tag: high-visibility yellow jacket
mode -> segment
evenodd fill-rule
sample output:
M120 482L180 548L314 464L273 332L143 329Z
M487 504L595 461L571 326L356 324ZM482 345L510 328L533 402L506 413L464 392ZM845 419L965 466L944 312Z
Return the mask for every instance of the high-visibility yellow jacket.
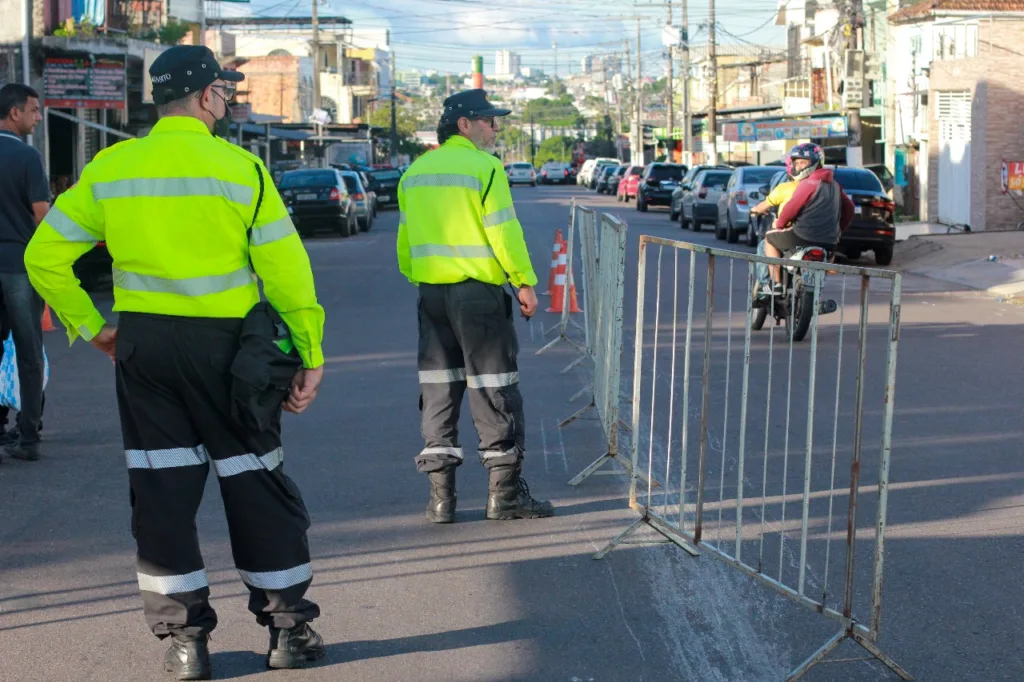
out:
M34 234L25 253L26 270L33 285L67 327L71 343L78 335L90 341L106 322L72 272L72 263L104 239L113 260L115 310L191 317L242 318L260 300L256 274L263 280L264 294L289 327L294 344L307 368L321 366L324 311L317 301L309 259L282 200L260 160L239 147L212 135L201 121L187 117L161 118L147 137L124 141L102 151L86 166L78 183L60 196ZM256 213L262 173L263 197Z
M492 155L479 151L468 139L455 134L439 148L420 157L404 174L398 189L400 216L397 250L400 271L413 283L449 284L472 279L502 286L507 279L515 286L536 285L537 278L532 267L520 224L516 216L507 179L501 162Z

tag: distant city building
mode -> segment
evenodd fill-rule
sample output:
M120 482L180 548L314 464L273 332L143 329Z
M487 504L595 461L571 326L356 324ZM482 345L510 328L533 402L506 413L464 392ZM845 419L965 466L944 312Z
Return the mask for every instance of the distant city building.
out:
M423 83L424 77L420 72L413 70L409 70L405 71L396 71L395 76L396 83L405 88L419 88Z
M594 69L594 56L586 56L581 59L581 72L584 74L591 74Z
M502 77L513 77L520 73L521 63L521 57L516 53L506 49L497 51L495 57L495 75Z

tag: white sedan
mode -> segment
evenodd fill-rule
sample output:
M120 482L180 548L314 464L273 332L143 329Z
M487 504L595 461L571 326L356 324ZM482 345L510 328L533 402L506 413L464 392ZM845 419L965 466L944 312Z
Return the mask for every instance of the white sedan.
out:
M517 184L528 184L535 187L537 183L536 173L533 167L530 163L520 162L506 165L507 178L510 186Z

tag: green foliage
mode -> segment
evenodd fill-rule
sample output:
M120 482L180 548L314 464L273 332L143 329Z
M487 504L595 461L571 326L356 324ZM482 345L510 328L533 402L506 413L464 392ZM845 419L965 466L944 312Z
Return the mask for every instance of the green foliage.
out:
M157 33L160 43L164 45L177 45L190 31L189 24L173 20L168 20L166 24L158 29Z
M64 22L61 28L54 30L53 35L60 37L80 37L87 38L94 37L97 33L96 26L87 20L76 23L73 18L68 17Z
M396 125L398 133L398 154L408 154L412 159L426 151L426 147L415 138L415 133L421 126L415 114L410 108L399 106L396 112ZM391 125L390 104L385 104L376 108L369 117L369 125L388 131L382 136L386 147L390 143L390 131Z
M549 161L564 162L571 162L572 158L572 151L577 141L573 138L568 136L554 136L543 141L536 153L536 159L539 164L545 163Z
M584 118L575 106L572 98L568 94L556 99L540 98L527 102L523 116L523 121L529 121L532 114L535 124L540 125L575 127L584 125Z

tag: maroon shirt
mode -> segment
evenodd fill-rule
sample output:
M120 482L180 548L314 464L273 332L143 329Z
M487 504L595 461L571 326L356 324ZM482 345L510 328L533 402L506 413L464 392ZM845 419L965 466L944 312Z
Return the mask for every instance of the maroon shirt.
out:
M779 214L777 224L785 226L791 223L795 234L808 242L826 244L838 242L840 233L848 228L854 216L854 206L852 201L835 181L833 172L828 169L820 168L800 182L793 195Z

